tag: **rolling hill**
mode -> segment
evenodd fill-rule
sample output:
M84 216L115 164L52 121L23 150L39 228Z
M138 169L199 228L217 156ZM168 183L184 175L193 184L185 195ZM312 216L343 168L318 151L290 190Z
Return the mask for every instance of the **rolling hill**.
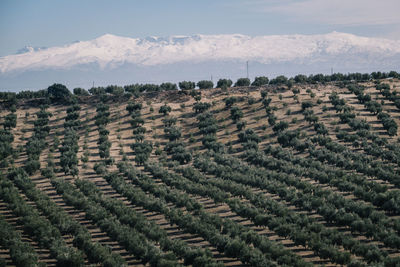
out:
M178 90L114 96L109 94L80 96L67 103L50 103L44 98L20 99L16 106L0 110L0 117L4 128L1 133L0 216L0 257L2 263L28 265L38 262L48 265L161 266L191 265L196 266L288 266L337 265L358 266L378 265L393 266L400 263L400 149L398 140L400 119L399 78L353 82L300 82L290 85L276 84L195 90Z

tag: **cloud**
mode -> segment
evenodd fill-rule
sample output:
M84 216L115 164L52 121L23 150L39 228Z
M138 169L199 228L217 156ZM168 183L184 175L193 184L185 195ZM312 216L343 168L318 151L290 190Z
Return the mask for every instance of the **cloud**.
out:
M382 1L370 0L303 0L299 1L289 0L280 1L272 0L256 1L246 1L245 6L255 8L259 11L270 13L285 15L292 20L304 22L319 23L331 25L346 26L362 26L379 25L400 24L400 17L399 13L400 7L400 0L384 0Z

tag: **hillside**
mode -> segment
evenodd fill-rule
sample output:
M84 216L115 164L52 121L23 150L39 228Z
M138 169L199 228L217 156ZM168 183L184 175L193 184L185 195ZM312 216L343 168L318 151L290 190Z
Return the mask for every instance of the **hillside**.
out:
M38 100L19 101L15 113L7 109L0 110L0 118L5 130L1 130L0 219L0 264L28 266L38 262L51 266L97 265L114 266L174 266L180 264L198 266L282 266L342 265L355 266L379 265L394 266L400 263L400 148L399 144L400 124L400 79L383 79L356 83L298 83L289 88L285 85L220 88L190 91L172 91L145 93L128 98L112 96L81 96L75 104L53 104L39 108ZM16 124L8 123L13 120L11 114L16 114Z

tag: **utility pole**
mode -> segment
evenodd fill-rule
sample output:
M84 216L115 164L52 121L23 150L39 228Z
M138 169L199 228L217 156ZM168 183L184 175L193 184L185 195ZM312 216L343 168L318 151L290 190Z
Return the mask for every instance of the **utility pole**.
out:
M94 87L94 82L93 80L92 87L93 89Z
M248 61L246 61L247 77L247 80L249 78L249 74L248 65Z
M333 67L331 67L331 75L333 75Z

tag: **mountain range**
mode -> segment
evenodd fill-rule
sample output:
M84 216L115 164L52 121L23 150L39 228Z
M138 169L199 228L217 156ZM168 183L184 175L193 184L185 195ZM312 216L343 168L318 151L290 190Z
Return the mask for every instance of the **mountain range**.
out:
M400 41L378 38L363 37L345 33L333 32L328 34L312 35L287 35L249 36L240 34L204 35L136 38L123 37L107 34L90 41L80 41L57 47L28 47L18 50L17 54L0 57L0 90L18 91L24 89L42 89L55 82L61 82L70 87L85 87L113 84L146 83L160 83L166 81L197 80L225 78L236 79L247 75L246 62L248 62L250 78L261 75L271 77L281 74L291 76L300 73L305 74L339 72L362 72L399 70L400 62Z

